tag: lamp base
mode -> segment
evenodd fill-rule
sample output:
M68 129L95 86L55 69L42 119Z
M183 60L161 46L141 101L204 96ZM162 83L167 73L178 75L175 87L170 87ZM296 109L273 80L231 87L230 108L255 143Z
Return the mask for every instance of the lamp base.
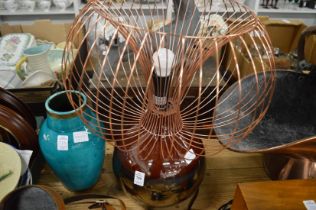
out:
M164 208L158 208L150 207L146 209L148 210L191 210L194 203L198 195L199 191L199 189L193 194L192 195L192 196L185 200L175 205L166 207Z

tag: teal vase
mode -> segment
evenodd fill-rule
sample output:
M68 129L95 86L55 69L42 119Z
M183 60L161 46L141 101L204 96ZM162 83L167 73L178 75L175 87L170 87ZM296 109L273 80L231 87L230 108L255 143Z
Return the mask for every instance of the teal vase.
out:
M92 133L89 129L83 122L84 119L87 125L93 118L94 120L93 114L87 106L87 98L83 93L76 91L63 91L54 94L48 98L45 104L47 112L47 117L41 127L39 137L40 148L42 153L48 164L59 179L61 180L65 187L72 191L81 191L91 188L99 179L103 165L105 153L105 141ZM67 94L80 106L74 110L68 99ZM77 116L81 112L81 118ZM89 127L93 130L97 128Z

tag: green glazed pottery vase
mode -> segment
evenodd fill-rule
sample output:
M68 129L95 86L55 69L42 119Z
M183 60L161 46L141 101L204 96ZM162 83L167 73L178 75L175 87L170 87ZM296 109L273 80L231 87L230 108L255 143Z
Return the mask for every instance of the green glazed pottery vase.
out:
M48 164L59 179L61 180L65 187L72 191L81 191L91 188L98 181L103 165L105 153L105 141L91 132L85 125L82 119L89 121L93 117L88 118L93 115L86 105L87 105L87 98L83 93L76 91L61 91L63 92L58 92L48 98L45 104L47 112L47 117L41 127L39 137L40 149ZM74 110L68 99L67 94L78 104L81 106ZM77 113L81 113L81 119L79 116Z

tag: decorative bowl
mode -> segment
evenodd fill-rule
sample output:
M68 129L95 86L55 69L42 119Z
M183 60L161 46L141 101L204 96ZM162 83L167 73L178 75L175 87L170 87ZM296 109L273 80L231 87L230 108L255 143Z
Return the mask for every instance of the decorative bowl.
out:
M35 158L39 154L38 143L38 137L37 133L34 128L30 123L29 119L21 116L27 116L24 114L20 114L14 110L8 107L12 107L12 105L8 105L1 103L0 106L0 125L3 129L4 133L8 133L12 136L8 138L4 137L2 140L15 147L22 150L32 150ZM1 102L3 98L4 99L9 102L12 98L8 100L7 96L11 95L8 91L4 91L4 95L1 95ZM1 183L0 181L0 192L1 190ZM2 152L0 152L1 157ZM35 161L34 159L30 161ZM1 174L2 169L0 169ZM21 175L21 171L19 175ZM3 91L0 92L3 93ZM33 118L34 120L34 115ZM1 162L0 165L1 167Z
M12 110L25 119L26 123L28 123L34 131L37 130L37 123L35 118L33 114L28 105L27 105L21 100L13 93L2 88L0 88L0 101L1 101L0 105L2 105ZM20 148L22 147L17 147Z

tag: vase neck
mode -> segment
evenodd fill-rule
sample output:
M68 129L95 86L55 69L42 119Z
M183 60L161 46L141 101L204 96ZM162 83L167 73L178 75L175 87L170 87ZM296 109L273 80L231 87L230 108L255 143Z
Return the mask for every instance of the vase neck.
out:
M63 92L58 92L49 97L46 102L45 105L47 112L47 120L48 126L52 129L59 131L69 131L78 130L81 126L83 129L84 124L78 115L84 116L84 114L87 110L86 109L87 100L85 95L78 91L61 91Z
M84 124L80 118L80 117L75 116L69 117L65 117L59 116L61 117L55 116L53 116L49 114L47 116L47 123L48 127L54 130L59 131L63 131L68 132L75 131L80 129L84 129Z

